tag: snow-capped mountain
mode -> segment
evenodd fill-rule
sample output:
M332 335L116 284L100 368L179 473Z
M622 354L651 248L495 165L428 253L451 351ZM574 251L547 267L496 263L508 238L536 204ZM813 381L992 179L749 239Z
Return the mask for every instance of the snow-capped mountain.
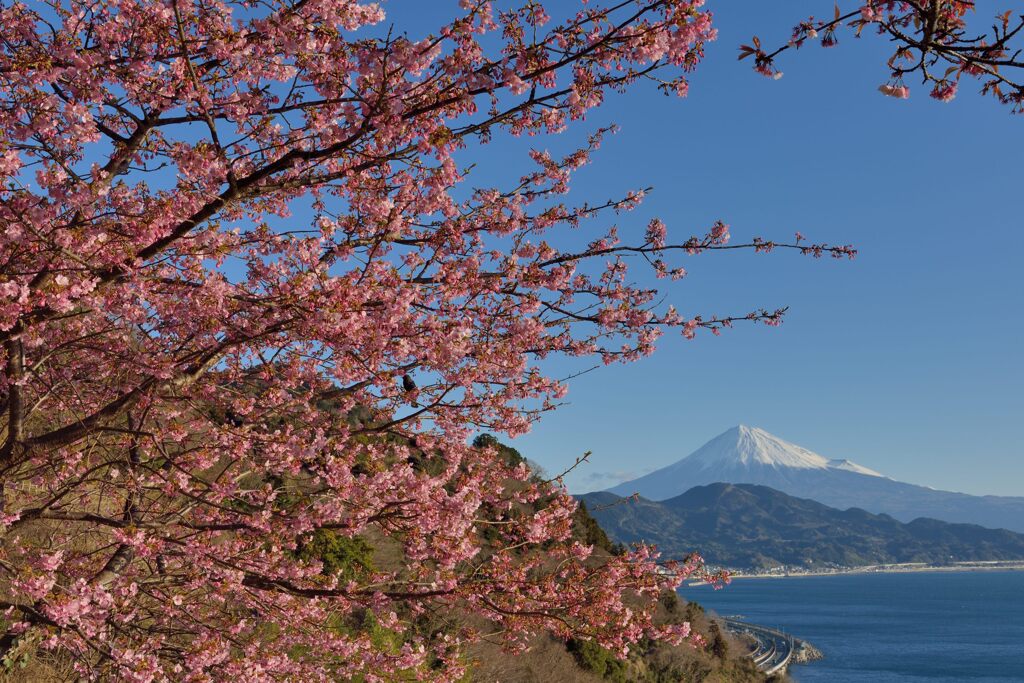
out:
M761 467L807 469L840 469L878 476L882 475L848 460L831 460L795 444L786 441L759 428L740 425L725 432L706 444L677 465L685 463L688 468L698 466L702 471L743 468L748 469Z
M922 516L953 522L966 522L1024 532L1024 497L975 496L938 490L893 480L873 470L848 460L830 459L777 437L761 429L740 425L723 433L680 461L642 477L613 487L608 491L623 496L638 493L645 498L657 501L676 497L693 487L719 482L768 486L793 496L808 498L836 508L858 507L873 513L885 513L905 523Z

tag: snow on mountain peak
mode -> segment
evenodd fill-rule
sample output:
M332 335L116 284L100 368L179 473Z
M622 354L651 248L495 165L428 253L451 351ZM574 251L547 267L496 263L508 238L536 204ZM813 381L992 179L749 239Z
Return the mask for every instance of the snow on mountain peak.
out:
M683 460L706 467L725 464L749 466L754 465L764 465L778 468L823 469L829 468L829 460L804 448L783 440L759 428L740 425L725 432L703 446Z
M863 466L846 459L834 459L829 461L829 467L833 469L840 469L870 476L885 477L882 474L869 468Z
M838 469L871 476L884 476L875 471L847 460L830 460L807 449L777 437L760 428L739 425L714 438L678 464L696 465L701 469L717 468L722 466L748 468L752 466L760 467L806 469Z

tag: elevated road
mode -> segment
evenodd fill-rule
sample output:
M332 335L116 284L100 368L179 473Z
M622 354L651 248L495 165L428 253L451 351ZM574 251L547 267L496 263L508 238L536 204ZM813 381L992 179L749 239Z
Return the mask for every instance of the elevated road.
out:
M760 670L769 675L785 671L794 654L795 644L793 637L781 631L731 618L723 618L723 622L728 631L738 635L747 635L753 638L756 644L749 654Z

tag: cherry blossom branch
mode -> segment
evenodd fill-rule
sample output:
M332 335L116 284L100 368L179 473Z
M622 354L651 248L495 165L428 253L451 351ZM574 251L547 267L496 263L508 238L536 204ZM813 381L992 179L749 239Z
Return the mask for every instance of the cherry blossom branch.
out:
M922 83L931 85L930 97L947 102L955 97L962 77L966 75L981 80L981 94L990 94L1017 113L1024 111L1024 80L1006 74L1024 68L1023 48L1011 45L1024 28L1024 15L1015 16L1012 10L997 15L990 32L970 37L967 32L967 16L976 10L974 2L963 0L940 2L933 0L909 0L897 3L880 0L860 1L852 12L841 13L837 4L833 19L817 21L812 17L795 26L789 43L770 52L762 48L760 40L755 36L751 45L740 45L740 60L753 55L755 71L776 79L782 75L775 66L775 57L791 48L799 49L806 41L820 38L823 48L837 45L836 31L846 24L858 38L867 29L888 37L898 45L889 61L890 80L878 88L883 94L902 99L909 97L909 89L903 81L908 76L919 72ZM932 70L943 62L947 67L940 75Z

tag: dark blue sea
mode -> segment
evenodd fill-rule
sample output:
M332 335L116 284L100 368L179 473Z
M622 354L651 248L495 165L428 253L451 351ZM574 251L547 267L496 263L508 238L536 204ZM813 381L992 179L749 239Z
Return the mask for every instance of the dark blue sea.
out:
M800 683L1024 683L1024 571L986 571L848 575L775 579L739 579L717 592L709 587L685 587L681 594L722 615L740 615L749 621L779 628L811 643L825 654L826 660L791 667L790 676Z

